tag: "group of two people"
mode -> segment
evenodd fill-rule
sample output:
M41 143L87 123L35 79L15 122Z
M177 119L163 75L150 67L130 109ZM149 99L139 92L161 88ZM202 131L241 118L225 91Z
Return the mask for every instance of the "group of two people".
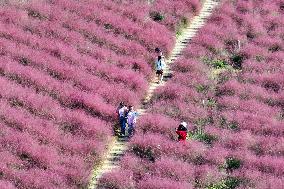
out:
M121 133L120 131L121 136L126 136L126 124L128 127L128 136L132 136L134 134L135 130L135 126L138 114L135 110L134 112L134 107L132 106L127 106L123 103L125 102L120 102L118 109L117 107L117 111L120 127Z

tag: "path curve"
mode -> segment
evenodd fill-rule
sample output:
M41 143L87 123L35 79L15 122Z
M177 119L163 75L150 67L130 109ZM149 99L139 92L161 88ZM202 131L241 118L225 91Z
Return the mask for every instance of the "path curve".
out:
M170 65L181 55L183 50L188 44L198 31L205 23L207 19L212 13L213 9L218 5L219 1L217 0L205 0L199 14L192 19L188 27L183 30L182 35L177 38L174 48L170 57L166 62L167 63L166 67L164 71L165 78L163 83L158 84L154 81L149 84L149 88L146 96L144 100L143 104L140 109L137 110L140 116L146 113L145 105L150 101L153 96L155 89L161 86L165 85L166 81L171 77L166 77L171 75L172 71L170 69ZM97 188L97 184L99 179L103 174L111 171L119 166L119 161L121 157L127 149L127 144L128 138L120 138L114 137L110 143L104 159L99 166L96 166L93 171L91 180L88 188L91 189Z

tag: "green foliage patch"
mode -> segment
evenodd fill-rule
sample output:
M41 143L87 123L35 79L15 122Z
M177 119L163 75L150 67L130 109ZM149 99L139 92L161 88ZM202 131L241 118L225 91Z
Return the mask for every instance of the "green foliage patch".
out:
M159 22L164 20L165 18L165 17L162 13L155 11L151 12L150 11L150 16L154 21Z
M234 189L240 185L241 181L241 180L235 177L226 177L228 178L224 179L217 183L209 185L206 189Z
M240 168L242 162L240 162L242 161L238 159L233 157L229 157L226 159L225 166L226 170L232 171L233 170Z

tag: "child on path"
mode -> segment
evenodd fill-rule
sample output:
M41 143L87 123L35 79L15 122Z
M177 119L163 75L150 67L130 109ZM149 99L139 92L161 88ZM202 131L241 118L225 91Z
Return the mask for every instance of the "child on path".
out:
M187 123L185 122L181 122L179 126L176 130L176 132L178 135L178 140L181 142L186 141L187 135Z
M137 116L137 112L135 112L133 106L129 106L128 118L127 123L128 121L128 133L130 138L134 133L135 131L135 127Z

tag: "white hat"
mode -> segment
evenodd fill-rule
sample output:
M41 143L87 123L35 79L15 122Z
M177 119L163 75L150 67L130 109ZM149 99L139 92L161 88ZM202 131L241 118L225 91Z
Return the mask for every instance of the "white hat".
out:
M187 127L187 123L185 122L181 122L180 125L182 125L186 128Z

